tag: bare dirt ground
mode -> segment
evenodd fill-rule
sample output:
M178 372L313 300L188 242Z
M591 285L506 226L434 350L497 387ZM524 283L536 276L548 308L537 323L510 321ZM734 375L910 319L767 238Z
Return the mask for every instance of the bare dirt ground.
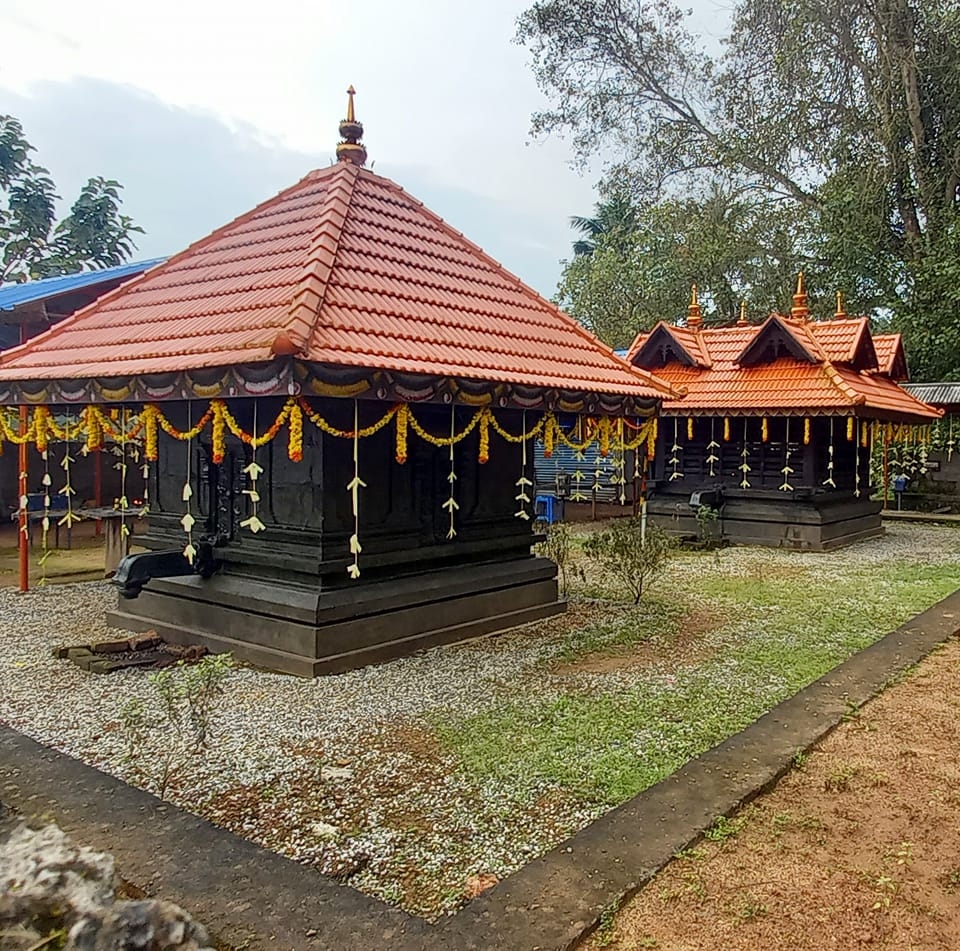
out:
M953 639L895 685L847 719L770 791L712 830L698 846L677 857L617 914L608 916L583 948L755 951L759 949L897 949L954 949L960 947L960 710L960 642Z

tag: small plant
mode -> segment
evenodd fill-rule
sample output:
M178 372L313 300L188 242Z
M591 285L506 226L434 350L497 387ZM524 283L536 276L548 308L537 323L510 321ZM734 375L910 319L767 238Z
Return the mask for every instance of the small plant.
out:
M173 776L186 765L190 757L206 749L210 734L211 723L218 699L223 693L223 684L232 667L231 654L207 655L195 665L184 665L182 661L171 667L148 676L148 683L154 688L152 702L133 697L121 708L120 721L126 743L126 759L147 783L155 788L160 799L164 798Z
M722 842L736 835L743 827L746 821L745 817L739 817L735 819L730 819L724 816L718 816L713 824L704 834L709 841Z
M889 909L893 898L896 894L898 890L898 886L895 880L890 877L882 874L875 882L875 887L879 894L878 898L872 906L872 910L885 910Z
M591 536L584 544L584 551L603 571L613 576L623 583L634 596L634 604L638 604L643 594L645 584L662 571L675 544L674 540L656 525L649 523L644 526L640 517L633 517L616 520L607 528Z
M550 524L544 524L545 540L536 546L538 554L551 560L556 564L559 572L559 583L560 594L565 596L567 592L568 570L571 564L572 542L572 534L568 524L561 522L557 522Z
M939 877L939 879L945 891L951 894L955 893L960 886L960 867L955 867L948 870Z
M594 934L596 947L607 947L613 942L615 933L615 919L618 908L618 904L615 900L604 907L599 916L599 922Z
M720 542L719 510L707 505L700 505L697 510L696 516L697 528L697 538L706 548L716 548Z
M766 915L768 910L766 905L758 899L751 892L746 892L737 913L741 920L748 921Z
M824 790L828 792L845 792L849 790L850 786L850 780L860 772L860 767L855 764L843 764L836 769L833 773L824 780Z

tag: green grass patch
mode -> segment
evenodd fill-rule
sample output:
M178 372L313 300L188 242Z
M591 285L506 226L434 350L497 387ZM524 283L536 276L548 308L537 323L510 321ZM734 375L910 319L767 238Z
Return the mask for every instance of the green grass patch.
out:
M622 613L588 625L567 635L556 656L560 661L570 661L591 653L626 649L655 638L668 639L676 635L684 610L682 606L662 599L652 597L636 606L625 606Z
M521 700L492 701L491 707L462 718L436 714L433 724L444 744L458 755L464 769L481 779L532 789L547 783L561 786L588 802L613 805L633 796L739 730L852 655L960 586L960 564L933 565L902 561L865 566L824 556L822 565L780 563L781 572L730 571L721 563L711 567L713 556L704 554L695 572L686 556L669 578L670 601L662 596L569 635L556 655L565 660L597 650L625 647L653 637L673 637L686 611L706 608L726 619L710 636L712 648L704 661L664 673L665 668L638 673L628 688L586 690L553 681L545 691L529 690Z

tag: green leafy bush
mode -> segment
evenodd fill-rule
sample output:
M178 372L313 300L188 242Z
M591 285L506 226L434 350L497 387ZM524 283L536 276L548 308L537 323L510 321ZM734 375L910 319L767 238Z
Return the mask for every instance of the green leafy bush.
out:
M644 531L640 516L616 520L607 528L589 537L584 544L584 551L602 571L616 578L634 595L634 605L640 602L645 584L662 571L675 545L674 540L656 525L648 522Z

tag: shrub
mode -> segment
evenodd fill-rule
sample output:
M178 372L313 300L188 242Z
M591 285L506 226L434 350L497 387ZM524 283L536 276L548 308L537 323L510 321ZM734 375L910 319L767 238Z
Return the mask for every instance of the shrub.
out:
M675 544L674 540L655 524L648 523L644 534L640 516L615 520L609 527L591 536L584 544L584 551L604 572L616 578L626 586L634 596L634 604L639 603L646 583L662 571Z
M146 702L138 698L131 698L121 710L120 719L127 745L127 761L132 764L145 782L154 787L159 797L163 799L173 775L187 764L191 756L201 752L206 748L218 698L223 694L223 684L233 666L231 654L206 655L195 665L186 665L182 662L148 676L148 681L154 689L153 694Z
M567 570L571 563L572 541L572 534L568 525L562 522L555 523L543 526L546 537L543 542L536 546L538 554L550 559L557 565L559 574L559 587L561 595L566 595L567 589Z

